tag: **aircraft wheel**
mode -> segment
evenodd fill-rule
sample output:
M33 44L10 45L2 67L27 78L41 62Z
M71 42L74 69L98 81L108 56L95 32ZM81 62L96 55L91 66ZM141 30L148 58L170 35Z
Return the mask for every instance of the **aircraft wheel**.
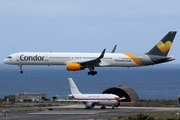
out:
M91 75L91 72L89 70L88 75Z
M93 76L97 74L97 71L93 71L92 74Z
M104 106L102 106L101 109L106 109L106 107Z
M89 70L88 75L92 75L93 76L97 74L97 71L90 71Z
M20 73L22 74L23 73L22 66L23 65L19 65L20 67Z

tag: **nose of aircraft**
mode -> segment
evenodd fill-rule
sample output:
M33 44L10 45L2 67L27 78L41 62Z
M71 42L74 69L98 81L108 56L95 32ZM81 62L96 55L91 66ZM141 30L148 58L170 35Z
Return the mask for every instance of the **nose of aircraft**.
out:
M122 100L120 98L116 98L117 102L120 102Z
M3 61L4 64L8 64L8 61L6 57Z

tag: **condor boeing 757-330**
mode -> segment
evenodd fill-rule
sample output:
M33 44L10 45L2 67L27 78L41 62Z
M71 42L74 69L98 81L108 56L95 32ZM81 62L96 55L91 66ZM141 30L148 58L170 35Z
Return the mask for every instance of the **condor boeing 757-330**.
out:
M134 67L152 65L167 62L174 60L176 59L172 57L168 57L167 55L173 42L174 38L176 34L176 31L170 31L163 37L149 52L142 54L122 53L114 53L114 49L111 53L105 53L105 49L100 53L85 53L57 52L23 52L15 53L10 55L2 61L6 64L16 65L20 66L20 73L23 73L22 68L23 65L66 65L67 70L70 71L74 71L83 70L86 68L90 69L89 70L88 75L93 75L97 74L97 71L95 71L95 67Z

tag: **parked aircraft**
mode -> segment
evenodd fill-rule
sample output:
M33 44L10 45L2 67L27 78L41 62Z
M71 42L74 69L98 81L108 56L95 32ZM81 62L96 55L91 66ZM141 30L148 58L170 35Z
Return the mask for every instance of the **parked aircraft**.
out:
M167 62L174 60L176 59L170 56L167 56L176 34L176 31L170 31L148 52L143 54L120 53L114 53L115 50L114 50L110 53L105 53L105 49L100 53L87 53L57 52L23 52L15 53L10 55L2 61L6 64L17 65L20 67L20 73L23 73L22 66L25 65L66 65L66 69L69 71L76 71L83 70L86 68L90 69L89 70L88 75L93 75L97 74L97 71L95 71L95 67L134 67L152 65ZM116 49L116 45L115 48L113 48Z
M114 107L119 107L120 105L120 101L123 99L125 99L125 97L121 98L120 99L117 95L113 94L82 94L78 89L72 78L68 78L69 83L71 92L71 95L68 95L73 99L71 100L56 100L59 101L66 101L71 102L69 101L76 102L81 102L86 106L85 109L89 109L95 107L97 104L97 106L101 106L101 109L105 109L107 105L108 106L112 106L112 109L114 109Z

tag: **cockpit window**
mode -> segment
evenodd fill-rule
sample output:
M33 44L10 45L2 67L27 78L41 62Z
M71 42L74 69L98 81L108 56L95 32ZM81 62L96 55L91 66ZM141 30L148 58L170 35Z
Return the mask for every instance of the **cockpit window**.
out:
M11 59L13 57L9 56L7 58Z

